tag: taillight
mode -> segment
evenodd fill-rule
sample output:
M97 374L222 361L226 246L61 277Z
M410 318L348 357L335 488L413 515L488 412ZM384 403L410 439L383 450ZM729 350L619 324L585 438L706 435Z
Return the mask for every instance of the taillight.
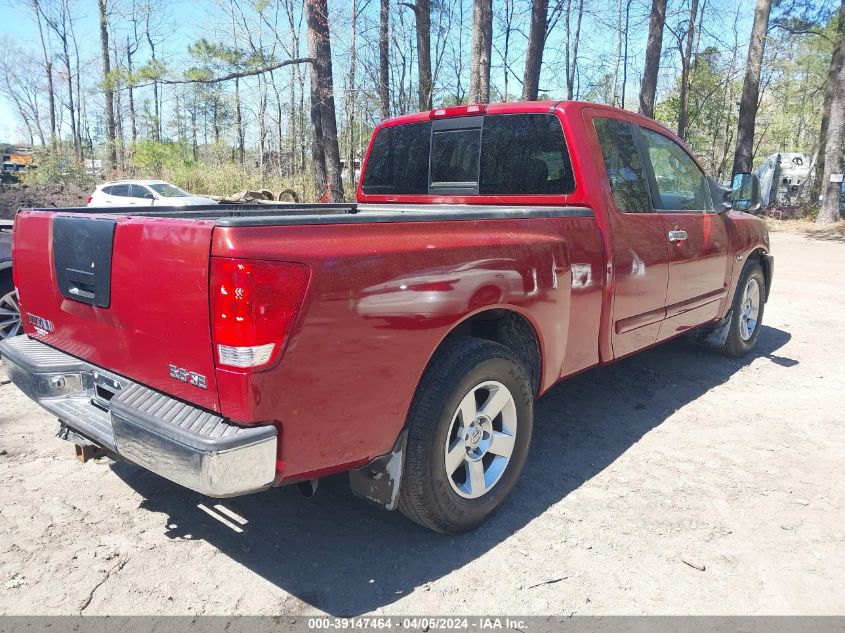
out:
M93 198L93 196L89 196L87 200L87 205L91 205L90 204Z
M302 300L308 280L308 268L302 264L223 258L211 258L211 301L213 340L217 366L241 369L255 369L269 365L277 356L287 337Z

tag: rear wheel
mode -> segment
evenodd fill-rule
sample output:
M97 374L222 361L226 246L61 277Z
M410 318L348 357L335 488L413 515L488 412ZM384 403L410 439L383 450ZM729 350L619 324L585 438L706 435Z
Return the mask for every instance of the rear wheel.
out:
M17 296L11 276L0 278L0 340L13 336L16 336L22 332L21 318Z
M761 265L756 261L752 260L747 263L743 270L736 289L732 306L731 318L726 339L721 347L720 351L728 356L739 357L749 352L755 344L760 333L765 304L766 291L764 274Z
M500 507L512 491L522 471L529 448L533 419L533 395L528 375L518 360L506 347L494 342L468 337L456 337L439 350L423 377L411 410L399 506L401 511L412 520L432 530L449 534L457 534L474 528Z

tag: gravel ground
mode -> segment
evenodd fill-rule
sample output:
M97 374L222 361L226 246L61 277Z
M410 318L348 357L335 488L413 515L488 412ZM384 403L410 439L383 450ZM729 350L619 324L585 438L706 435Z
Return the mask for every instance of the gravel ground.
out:
M354 498L340 480L331 481L310 501L285 488L223 502L207 499L126 464L76 462L70 445L53 437L54 421L8 384L0 388L0 614L359 614L369 612L388 614L842 614L845 610L845 448L842 343L836 332L845 311L845 241L774 233L775 284L755 353L741 360L723 359L679 341L564 382L539 401L531 459L513 498L500 513L476 532L455 539L428 533L395 514L371 508Z

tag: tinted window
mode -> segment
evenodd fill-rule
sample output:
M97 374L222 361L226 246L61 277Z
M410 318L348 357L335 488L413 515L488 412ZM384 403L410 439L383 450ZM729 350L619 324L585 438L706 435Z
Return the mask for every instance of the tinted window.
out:
M177 187L168 183L155 183L150 185L151 190L152 189L160 195L164 197L185 197L189 195Z
M154 196L152 194L146 187L140 185L134 184L131 187L131 197L137 198L148 199L153 199Z
M554 115L536 114L521 115L493 115L485 117L483 131L481 153L481 177L479 194L558 194L571 193L574 189L574 178L560 123Z
M113 185L111 188L111 195L121 197L130 197L130 185L126 184L122 184L118 185Z
M627 122L613 119L595 118L594 122L615 204L618 210L624 212L648 212L653 210L644 166L636 145L632 128Z
M112 195L112 187L110 186L106 186L101 189L102 193L103 193L107 195Z
M713 206L709 185L705 176L685 151L673 140L652 130L640 127L640 129L654 173L661 208L665 210L712 210Z
M477 128L466 130L451 130L433 133L431 144L431 183L477 183L478 177L481 130Z
M376 136L372 146L364 174L363 191L368 194L424 194L428 192L428 177L429 149L431 126L430 121L382 128Z

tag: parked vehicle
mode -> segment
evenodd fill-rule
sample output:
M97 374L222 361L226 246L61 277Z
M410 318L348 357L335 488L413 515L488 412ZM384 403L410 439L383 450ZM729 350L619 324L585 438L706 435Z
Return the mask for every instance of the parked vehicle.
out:
M293 482L312 492L319 477L347 470L354 493L437 531L454 534L477 526L506 501L528 457L535 400L561 379L696 330L709 345L731 356L751 351L759 334L774 269L765 223L746 212L759 207L759 184L752 174L736 175L730 204L714 204L710 184L692 154L673 133L647 118L615 108L576 102L541 102L447 108L392 119L376 127L365 158L356 204L198 207L192 209L34 210L18 212L15 231L15 262L26 334L0 343L11 381L61 419L61 436L77 444L83 458L101 452L121 457L201 493L224 498Z
M89 207L134 206L150 206L154 205L169 206L187 206L210 205L217 204L214 200L207 197L191 195L172 184L159 180L124 180L106 183L99 185L88 199L87 203Z
M20 313L18 307L12 272L11 233L12 221L0 220L0 340L17 335L21 333Z

